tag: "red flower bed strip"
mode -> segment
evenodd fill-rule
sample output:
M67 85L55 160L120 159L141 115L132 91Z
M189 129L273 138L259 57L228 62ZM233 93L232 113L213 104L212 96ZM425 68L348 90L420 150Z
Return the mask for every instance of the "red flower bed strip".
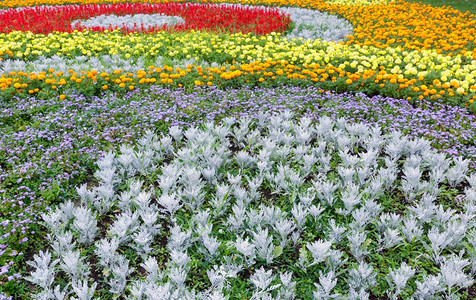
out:
M161 30L184 31L195 30L204 30L221 31L234 33L239 32L247 33L251 32L261 35L273 32L282 32L286 30L291 22L289 16L275 8L262 8L227 6L208 4L176 3L162 3L158 4L138 3L117 3L119 4L47 6L42 6L20 9L10 9L0 13L0 32L5 33L13 31L28 31L46 34L56 31L61 32L70 32L85 29L82 25L72 27L71 22L75 20L85 20L96 16L113 14L118 16L140 14L161 14L180 17L185 20L185 24L177 24L170 27L165 26L148 28L147 24L137 24L137 28L128 28L124 26L120 28L102 27L91 28L90 30L97 31L120 29L125 33L137 31L148 32L153 32Z

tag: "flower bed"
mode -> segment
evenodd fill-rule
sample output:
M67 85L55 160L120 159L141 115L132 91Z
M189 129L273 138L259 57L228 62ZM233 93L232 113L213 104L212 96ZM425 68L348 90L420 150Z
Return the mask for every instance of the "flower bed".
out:
M83 0L75 6L61 1L3 1L0 5L18 8L0 11L1 16L31 17L34 11L56 13L61 22L45 23L33 30L64 29L46 34L10 30L6 25L0 39L0 115L0 177L0 291L18 298L28 298L39 292L78 296L92 285L84 282L91 275L97 282L95 297L107 298L122 294L129 296L151 293L152 289L177 292L180 299L195 294L264 298L296 294L297 298L327 297L334 293L346 297L423 297L433 291L444 297L473 297L472 280L475 271L474 206L476 75L474 40L475 16L444 8L388 1L274 1L242 1L238 3L267 5L273 8L213 4L151 3L106 4ZM178 222L162 218L155 223L145 223L120 238L135 240L118 244L119 253L110 252L110 265L94 251L119 237L119 220L130 212L144 214L146 207L119 205L117 196L132 191L131 180L147 180L143 192L153 192L151 207L166 208L164 187L151 179L163 175L160 169L183 163L172 158L155 162L160 168L143 173L123 168L124 152L135 144L137 156L147 149L138 141L149 128L166 135L171 125L178 125L184 133L190 125L213 130L199 133L199 140L220 130L212 126L231 117L262 119L250 127L230 125L233 135L259 128L264 142L243 148L222 139L204 152L229 148L222 158L231 163L212 175L236 188L251 189L245 181L235 185L227 174L257 176L259 167L239 163L274 143L281 145L269 159L283 161L267 171L260 195L269 207L285 212L278 220L294 227L284 239L275 225L244 218L243 243L225 234L239 198L232 190L219 219L213 202L220 186L210 182L203 204L211 210L212 226L207 236L197 232L209 226L202 222L185 224L207 212L187 207L181 180L178 184ZM224 17L220 33L212 21L208 31L179 31L194 22L190 6L204 15L235 17L238 21L256 15L238 29ZM34 272L55 282L32 280L38 287L33 291L24 279L26 264L39 249L47 250L60 260L50 271L45 265L48 255L35 256ZM255 243L265 228L275 253L254 252L257 264L244 264L247 257L237 244ZM156 25L122 26L121 22L152 19L134 13L163 13L159 9L181 11L184 22L161 15ZM171 224L177 229L194 232L186 252L170 253L175 233L169 231ZM173 149L182 159L194 141L192 133L183 136L173 127ZM286 31L261 35L262 21L273 17L293 25ZM326 154L308 170L312 178L305 177L301 157L318 154L319 142L326 142ZM107 158L120 171L111 188L104 184ZM342 258L343 273L332 273L333 257L316 257L321 248ZM371 192L382 178L396 173L395 186L387 187L378 195ZM292 110L293 122L275 117L268 125L261 113L287 112ZM291 195L293 188L299 194L313 188L312 208ZM369 151L358 153L371 145L378 149L375 164L362 169ZM321 188L330 184L337 186L335 203L327 203ZM350 235L332 240L331 218ZM352 184L363 200L351 206L345 204ZM117 30L96 22L107 20L113 11L125 18L116 20ZM332 124L329 136L321 132L326 116L344 119ZM74 31L70 23L82 13L82 24L94 30ZM250 214L266 212L258 201L242 209ZM364 224L357 223L374 208L372 200L383 207ZM365 147L351 138L357 129L366 131ZM298 144L307 129L315 137L302 149ZM298 126L303 115L322 127ZM89 213L91 229L95 220L106 222L88 233L85 226ZM45 240L46 233L39 220L49 220L50 238ZM283 168L291 171L284 180L273 181ZM210 257L213 242L222 258ZM62 6L18 7L18 5L67 4ZM371 132L355 122L382 128ZM314 218L320 204L326 218ZM152 273L155 258L163 273ZM174 30L156 31L177 21ZM110 149L121 155L121 159L106 155ZM313 15L316 8L347 19L323 13ZM77 193L75 188L86 181L88 186ZM159 223L164 231L148 231ZM58 241L65 241L67 250L58 248ZM398 156L394 170L390 166L393 156ZM195 165L208 176L207 166ZM176 254L191 262L178 263ZM302 8L278 8L283 4ZM307 216L299 221L299 209ZM97 167L93 162L106 156ZM76 208L66 203L74 199ZM251 28L254 33L241 33Z

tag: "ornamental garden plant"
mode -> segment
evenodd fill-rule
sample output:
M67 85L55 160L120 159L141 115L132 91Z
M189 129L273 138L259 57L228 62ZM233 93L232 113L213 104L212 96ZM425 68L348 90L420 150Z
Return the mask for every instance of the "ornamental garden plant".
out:
M452 9L402 1L283 0L210 2L156 1L71 1L13 0L0 3L0 269L0 299L372 299L470 299L476 297L474 277L476 273L476 51L474 46L476 15Z

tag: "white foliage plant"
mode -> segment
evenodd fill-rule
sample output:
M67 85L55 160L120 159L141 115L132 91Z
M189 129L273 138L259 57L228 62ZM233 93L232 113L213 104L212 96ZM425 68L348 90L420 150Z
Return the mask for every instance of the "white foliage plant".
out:
M36 299L92 299L97 295L129 299L223 299L238 297L244 299L299 299L309 297L320 299L368 299L378 286L387 290L386 295L393 299L406 298L428 299L461 297L474 282L476 271L476 175L468 169L468 161L451 159L434 152L426 140L411 140L399 133L383 134L380 129L323 117L316 121L304 117L296 121L290 113L263 114L253 119L224 118L219 125L209 122L197 128L172 127L166 135L159 136L149 131L134 146L122 145L118 153L108 153L98 163L97 186L78 186L79 201L67 201L43 216L51 247L33 257L30 281L37 286ZM451 208L442 204L450 197L465 199ZM197 288L192 287L198 272L208 279ZM385 266L378 262L389 253L393 254L392 265ZM302 294L303 288L308 290L307 296Z

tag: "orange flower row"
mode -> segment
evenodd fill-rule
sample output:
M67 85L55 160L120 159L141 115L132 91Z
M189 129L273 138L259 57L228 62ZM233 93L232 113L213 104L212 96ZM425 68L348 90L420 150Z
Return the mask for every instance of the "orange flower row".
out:
M170 86L189 88L196 85L215 85L219 87L233 87L245 85L255 85L264 84L268 86L275 86L279 84L295 84L316 83L325 90L348 91L360 91L369 94L379 94L392 97L405 98L409 100L420 99L436 100L443 97L457 103L463 103L467 106L472 104L476 98L476 85L471 86L468 92L461 90L457 80L442 84L438 79L428 82L427 78L406 78L401 74L393 74L381 66L379 71L369 69L362 72L349 72L329 64L325 65L314 64L298 66L286 61L280 61L254 62L238 66L234 65L218 68L205 68L190 65L183 69L166 66L159 68L152 66L147 70L140 70L134 73L117 70L109 73L105 72L90 71L77 73L71 70L64 74L51 69L46 72L34 73L14 72L0 76L0 95L6 98L28 94L36 94L40 97L48 97L61 94L73 87L86 93L98 94L106 90L118 92L135 89L135 87L153 84L164 84Z

